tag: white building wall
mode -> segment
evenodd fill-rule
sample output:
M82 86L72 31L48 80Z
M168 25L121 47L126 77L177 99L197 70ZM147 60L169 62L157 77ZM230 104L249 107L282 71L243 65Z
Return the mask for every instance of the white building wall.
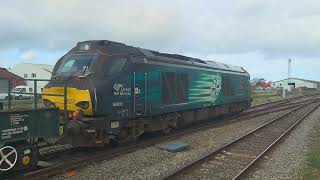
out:
M25 79L50 79L51 77L51 73L53 70L54 66L50 65L41 64L21 63L10 69L8 70L11 72ZM37 82L37 91L40 92L41 90L48 82ZM34 83L31 81L26 81L27 87L28 85L31 89L32 88L34 87Z
M298 88L302 87L313 88L318 88L318 84L313 82L301 80L300 79L296 79L292 78L291 80L290 78L290 83L295 83L295 87ZM291 86L288 85L288 81L286 78L285 80L277 81L272 83L272 87L275 88L284 88L288 90L291 89Z

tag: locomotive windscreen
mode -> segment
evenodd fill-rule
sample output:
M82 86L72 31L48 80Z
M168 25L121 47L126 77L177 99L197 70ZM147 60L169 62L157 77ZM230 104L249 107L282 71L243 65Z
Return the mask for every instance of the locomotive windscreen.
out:
M98 54L90 53L83 53L79 54L70 54L64 57L55 74L57 76L83 76L89 73L92 65L94 64L98 56Z

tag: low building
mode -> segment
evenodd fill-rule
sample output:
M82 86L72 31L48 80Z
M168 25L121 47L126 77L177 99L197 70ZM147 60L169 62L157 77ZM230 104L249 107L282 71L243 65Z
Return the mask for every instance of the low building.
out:
M9 79L12 87L23 85L25 85L26 84L23 78L13 73L8 71L7 69L3 68L0 67L0 91L3 92L7 92L8 90L8 81Z
M49 80L51 77L54 66L52 65L42 64L22 63L8 70L11 72L25 79L44 79ZM41 81L37 83L37 90L38 92L42 91L42 88L49 82ZM32 88L34 87L34 83L31 81L26 81L27 87L28 85L31 89Z
M291 78L289 79L285 79L273 82L272 83L272 87L275 88L283 88L287 90L291 90L293 88L301 88L316 89L320 89L320 82L318 81L309 80L297 78Z

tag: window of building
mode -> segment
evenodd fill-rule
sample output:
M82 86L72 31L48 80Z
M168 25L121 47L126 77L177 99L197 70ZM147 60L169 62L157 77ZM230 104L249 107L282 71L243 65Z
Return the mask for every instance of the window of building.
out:
M28 78L28 74L24 74L24 78Z
M166 105L173 104L183 103L187 102L188 82L188 74L183 73L179 73L167 72L162 74L162 103Z
M37 77L36 73L32 73L31 76L32 78L36 78Z

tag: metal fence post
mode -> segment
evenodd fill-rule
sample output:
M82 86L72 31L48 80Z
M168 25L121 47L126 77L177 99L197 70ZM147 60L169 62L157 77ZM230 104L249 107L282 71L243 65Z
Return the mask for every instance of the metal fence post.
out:
M11 84L9 79L8 81L8 108L10 111L11 107Z
M66 121L68 117L67 104L67 99L68 101L67 96L67 83L65 83L64 86L64 117Z
M136 92L136 72L133 72L133 113L134 113L133 115L134 119L132 121L133 125L131 126L133 126L132 133L134 139L136 133L135 130L136 129L135 126L136 108L136 94L135 96Z
M34 83L34 108L37 109L38 105L37 107L38 102L37 93L37 81L35 78Z

